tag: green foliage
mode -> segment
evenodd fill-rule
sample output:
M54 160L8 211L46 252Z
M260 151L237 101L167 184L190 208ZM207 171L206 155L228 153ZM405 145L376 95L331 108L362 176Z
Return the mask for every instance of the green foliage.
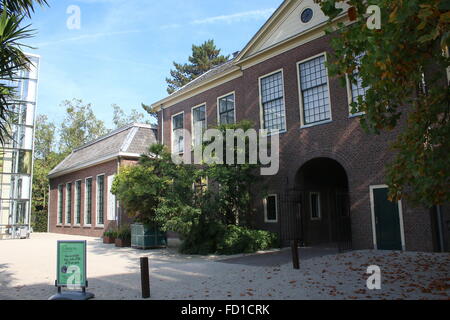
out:
M94 140L107 133L107 130L102 120L97 119L92 109L92 104L84 104L81 99L74 99L70 101L68 100L63 101L62 105L66 110L66 116L61 125L60 134L60 153L69 154L74 149L79 147L93 140Z
M45 210L41 210L39 211L34 211L32 217L31 221L31 225L33 229L33 232L40 232L44 233L47 232L48 222L48 212Z
M228 255L242 253L253 253L258 251L271 249L279 246L278 235L267 231L258 230L254 230L244 227L233 225L226 226L216 221L210 221L207 223L202 223L194 227L184 241L181 248L181 252L187 254L202 254L200 255L213 254Z
M229 57L227 56L220 55L221 50L216 48L214 40L208 40L199 46L193 45L192 48L192 56L188 57L189 63L183 64L173 62L175 70L171 70L171 78L165 78L168 85L167 91L170 95L188 83L214 67L222 64L227 61Z
M117 238L119 232L115 230L108 230L103 233L103 237ZM122 239L121 237L120 239Z
M162 145L152 145L148 151L151 156L145 155L141 155L139 166L130 166L122 168L113 183L112 192L123 205L130 217L134 218L138 222L148 224L154 222L160 223L163 230L169 230L184 233L198 214L199 210L193 207L192 186L194 179L193 167L175 165L172 161L171 156Z
M279 246L278 235L267 231L257 230L253 230L243 227L233 225L229 225L224 234L220 239L218 243L217 250L218 253L227 255L241 253L250 253L273 248Z
M139 112L135 109L132 109L130 114L127 115L117 104L112 104L113 110L113 122L115 129L117 129L133 123L148 123L149 125L150 121L149 120L145 120L145 116L144 114Z
M10 122L10 118L14 105L21 102L17 100L16 84L20 79L21 72L30 68L31 61L27 58L22 50L31 47L24 45L22 41L31 38L35 33L30 29L30 25L23 25L23 21L25 16L31 17L31 12L34 12L34 3L42 5L47 3L41 0L29 0L15 1L9 0L0 2L0 77L1 81L0 86L0 143L4 143L5 139L9 138Z
M363 80L363 86L368 88L365 99L360 98L352 104L353 112L365 112L361 122L363 127L369 132L377 134L384 130L392 130L401 124L401 133L393 144L393 148L396 152L396 158L387 167L387 178L390 189L390 199L397 200L405 197L416 203L430 207L450 201L450 167L447 162L450 155L450 91L445 70L450 67L450 60L448 56L450 14L447 0L381 0L361 1L351 0L346 2L353 6L348 15L353 22L348 28L341 24L332 42L335 51L329 66L331 76L341 76L343 84L347 74L352 83L356 82L355 70ZM381 9L382 17L381 30L370 30L367 26L366 8L372 4L378 5ZM330 18L336 17L335 4L345 0L316 0ZM363 56L360 62L355 58Z
M256 190L252 190L252 186L260 180L260 177L256 174L256 170L260 168L260 164L249 164L248 157L247 158L246 164L237 164L237 161L231 161L232 164L227 164L226 153L226 146L224 146L224 164L213 164L205 166L202 173L221 187L213 192L210 196L214 197L218 205L217 209L225 224L244 224L251 220L252 210L252 199ZM255 127L250 121L243 121L237 124L219 126L218 128L225 137L227 130L241 130L244 132ZM236 160L238 154L246 151L240 149L237 141L235 141L233 155ZM249 139L247 138L244 145L245 150L249 150Z
M125 225L121 227L120 227L116 233L116 238L122 240L131 240L131 229L129 225Z

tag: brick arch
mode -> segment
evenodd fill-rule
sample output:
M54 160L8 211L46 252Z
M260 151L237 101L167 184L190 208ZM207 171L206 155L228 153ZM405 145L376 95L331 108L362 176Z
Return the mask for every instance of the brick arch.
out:
M293 172L290 172L290 177L293 177L291 184L294 186L296 185L296 180L295 178L304 165L313 160L319 158L326 158L331 159L335 161L341 165L344 170L346 174L350 190L352 182L352 177L350 168L352 167L353 159L347 154L341 152L337 152L327 149L317 149L307 153L301 157L301 160L296 167L294 167Z

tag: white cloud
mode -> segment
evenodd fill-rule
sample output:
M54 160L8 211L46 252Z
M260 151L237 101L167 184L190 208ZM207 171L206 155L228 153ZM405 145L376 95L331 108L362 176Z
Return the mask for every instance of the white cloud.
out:
M276 10L272 8L268 9L249 11L243 12L227 15L218 16L201 19L199 19L192 21L192 24L203 24L226 23L230 23L242 21L252 19L265 19L269 18L271 14Z
M72 42L84 40L95 40L100 38L119 35L123 35L135 33L139 33L144 32L141 30L127 30L129 31L108 32L104 32L88 34L81 35L73 37L66 38L58 40L39 43L35 44L34 46L38 47L42 47L68 42Z

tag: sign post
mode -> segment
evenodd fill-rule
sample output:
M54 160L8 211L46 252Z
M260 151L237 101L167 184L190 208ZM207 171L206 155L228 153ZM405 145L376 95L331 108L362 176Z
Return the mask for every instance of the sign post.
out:
M88 300L94 298L94 294L86 292L88 285L86 268L87 264L87 241L57 241L57 280L54 282L59 292L48 300ZM67 288L70 290L63 293L61 288Z

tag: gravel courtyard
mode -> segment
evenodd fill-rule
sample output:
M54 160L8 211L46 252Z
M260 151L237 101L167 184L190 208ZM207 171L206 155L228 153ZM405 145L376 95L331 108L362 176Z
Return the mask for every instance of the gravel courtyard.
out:
M292 264L281 258L279 265L245 263L246 258L223 260L233 257L202 257L181 255L172 250L163 250L141 251L129 248L121 249L102 244L100 239L48 234L33 234L30 240L18 240L0 241L0 300L15 299L28 299L45 300L55 293L56 240L88 240L88 268L89 290L100 300L121 300L140 299L139 257L149 256L152 299L158 300L175 299L187 300L230 299L279 299L283 300L312 299L432 299L450 300L450 254L444 254L356 251L343 254L330 254L323 256L311 256L301 261L301 271L293 270ZM368 265L378 265L382 272L382 289L373 291L367 289L366 282L368 277L366 273ZM287 252L281 252L280 256L286 257ZM249 262L254 261L254 257L248 257Z

